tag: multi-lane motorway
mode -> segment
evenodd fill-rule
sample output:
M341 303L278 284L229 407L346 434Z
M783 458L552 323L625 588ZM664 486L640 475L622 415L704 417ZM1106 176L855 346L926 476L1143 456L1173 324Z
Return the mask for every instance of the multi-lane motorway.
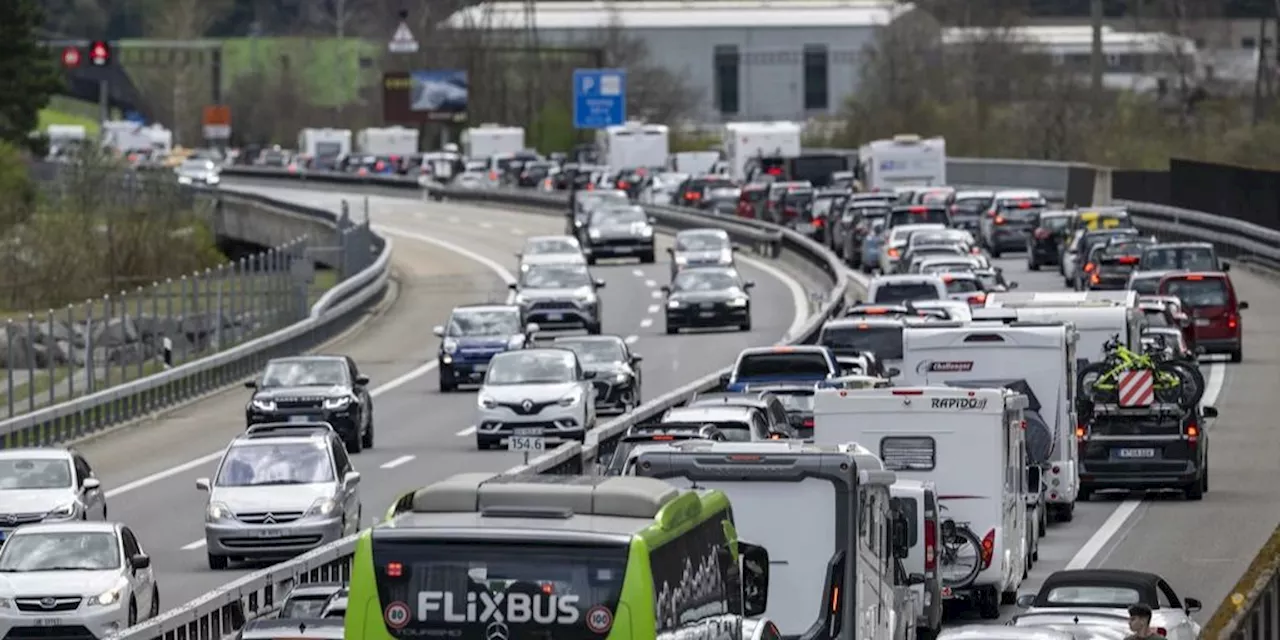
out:
M373 223L395 241L393 298L363 328L331 348L354 356L371 378L376 400L377 447L355 457L363 479L364 521L372 521L404 489L462 471L503 470L521 462L516 453L476 451L469 426L474 412L474 393L440 394L435 390L433 325L441 323L455 304L503 299L523 236L561 233L562 218L381 196L370 200ZM1050 571L1069 566L1145 568L1163 574L1184 594L1202 598L1210 609L1221 601L1280 517L1280 487L1271 476L1280 457L1280 436L1263 417L1280 361L1280 331L1267 322L1280 314L1279 285L1238 268L1233 274L1238 292L1253 305L1245 314L1246 352L1243 365L1210 364L1208 400L1221 408L1222 417L1210 427L1211 490L1202 502L1183 502L1180 498L1137 501L1099 498L1077 507L1075 521L1051 526L1029 588ZM177 606L244 573L246 566L216 573L207 569L202 534L204 496L195 489L195 478L211 474L221 446L243 427L244 390L234 389L176 411L154 422L80 445L109 490L111 517L135 527L154 560L165 608ZM664 336L657 290L667 279L667 265L655 265L618 264L594 268L608 284L602 294L605 331L626 336L644 359L645 396L653 397L718 368L744 347L772 343L794 328L809 311L805 282L768 263L748 261L741 270L757 283L753 332ZM998 261L1023 290L1058 290L1063 285L1054 271L1027 272L1019 257ZM293 188L234 185L283 199L337 209L342 194Z

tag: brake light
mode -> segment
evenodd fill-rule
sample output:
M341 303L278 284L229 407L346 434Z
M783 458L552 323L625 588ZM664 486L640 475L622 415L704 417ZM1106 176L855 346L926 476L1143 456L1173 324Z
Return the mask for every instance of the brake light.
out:
M881 307L875 307L871 308L861 309L860 312L866 314L887 314L889 311L889 309Z
M984 570L990 567L993 557L994 551L995 533L995 529L990 529L982 540L981 550L982 566Z
M980 293L969 296L967 300L969 304L973 305L980 304L984 304L986 299L985 293Z
M554 587L553 583L541 583L540 587L543 594L550 595L553 593Z
M812 219L812 227L821 229L824 225L824 221L821 217Z
M1033 234L1036 240L1044 240L1048 239L1051 235L1047 229L1041 228L1037 228Z
M813 428L815 424L814 418L807 418L802 421L802 427L807 428Z
M688 200L699 200L701 195L700 193L692 191L686 192L685 197Z
M386 576L395 578L402 577L403 573L403 567L402 563L393 561L386 565Z
M927 519L925 523L924 540L924 567L927 574L936 571L936 548L937 542L936 521L932 519Z
M778 167L772 167L766 170L767 175L778 176L782 175L782 170Z
M784 210L784 214L788 217L794 217L799 214L796 209L792 207L786 207Z
M1083 271L1086 273L1092 273L1096 267L1092 262L1084 264Z
M1077 425L1075 432L1077 440L1083 440L1086 436L1086 427L1083 425ZM1057 467L1054 468L1054 473L1057 473Z
M1185 434L1189 443L1194 444L1198 441L1199 430L1198 425L1194 423L1191 423L1186 426Z
M1028 209L1032 207L1033 203L1029 201L1019 201L1016 206L1020 209Z
M489 179L492 180L496 181L498 178L498 173L495 171L490 171L489 175Z
M923 390L915 389L895 389L891 391L892 395L899 396L918 396L923 395Z
M1158 627L1154 630L1157 635L1163 637L1167 637L1167 630L1162 627Z
M899 249L895 248L889 248L887 251L887 255L892 258L898 258L900 254Z
M781 435L777 434L771 434L769 439L774 440L779 440L781 439Z
M622 189L626 189L629 187L629 183L625 181L619 181L617 184L618 188Z
M1094 284L1099 284L1100 282L1100 278L1099 274L1095 273L1094 272L1091 276L1091 283Z
M994 220L994 224L999 225L1003 225L1006 223L1006 219L1003 216L997 215Z
M1133 265L1139 263L1139 258L1136 256L1121 256L1118 261L1120 264Z
M1186 280L1193 281L1200 281L1204 279L1204 277L1199 275L1190 275L1185 277Z
M652 440L657 441L671 441L675 439L674 436L668 435L656 435L652 436Z
M928 208L923 206L912 206L908 208L908 212L914 214L920 214L927 213Z
M1230 314L1227 319L1227 328L1234 330L1238 327L1238 317L1234 314Z

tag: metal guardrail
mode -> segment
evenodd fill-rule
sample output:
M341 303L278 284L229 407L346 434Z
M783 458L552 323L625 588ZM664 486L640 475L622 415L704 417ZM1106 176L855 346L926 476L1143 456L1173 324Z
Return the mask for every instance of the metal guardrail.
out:
M381 295L389 275L391 242L371 232L368 224L350 224L332 212L312 210L307 214L331 223L340 237L350 241L365 243L366 264L339 283L308 310L305 303L293 306L296 316L293 323L229 349L149 375L0 422L0 449L44 445L67 441L142 417L229 385L257 372L270 358L295 354L319 344L344 330L366 305ZM264 204L281 207L294 205L251 195L233 194L238 198L254 198ZM295 261L303 256L290 256Z
M357 536L352 536L235 582L151 621L114 635L117 640L216 640L237 628L223 623L228 620L239 621L270 613L287 586L346 574ZM657 419L668 409L688 401L695 395L718 389L726 368L645 403L632 412L596 428L585 444L567 443L504 474L560 474L591 473L600 461L608 461L621 435L631 426ZM837 283L820 310L797 334L783 341L802 343L815 337L823 321L839 310L856 285L833 254L799 234L754 220L720 220L718 216L653 206L646 207L662 226L676 230L684 225L708 226L729 223L759 231L761 240L774 237L764 246L784 260L807 257ZM1119 202L1129 208L1139 225L1168 237L1209 240L1218 244L1225 256L1270 258L1280 245L1280 233L1207 214L1150 204ZM1068 165L1019 161L951 159L948 170L954 172L954 163L977 162L994 167L1006 162L1011 169L1000 184L984 184L967 176L964 182L980 186L1040 189L1059 199L1063 191L1055 191L1055 184L1065 185ZM423 188L415 181L399 177L328 174L289 174L279 171L234 168L223 175L276 180L288 178L370 192L385 189L404 194L407 189ZM490 201L518 208L566 207L563 196L506 190L485 191L434 189L431 195L463 200ZM1260 596L1274 608L1279 590L1272 588L1252 591L1227 628L1234 631L1245 619L1257 619ZM1258 638L1271 636L1232 634L1231 638ZM1266 578L1277 585L1274 569ZM986 168L992 176L998 176L998 169ZM1033 169L1016 169L1029 164Z

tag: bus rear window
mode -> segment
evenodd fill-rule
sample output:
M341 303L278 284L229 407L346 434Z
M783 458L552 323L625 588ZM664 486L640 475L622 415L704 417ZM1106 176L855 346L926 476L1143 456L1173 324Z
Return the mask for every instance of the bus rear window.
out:
M876 326L868 324L864 327L859 326L843 327L832 327L823 330L818 342L836 352L847 351L872 352L882 360L896 360L903 359L902 330L900 326L890 325Z
M505 638L554 638L597 640L600 636L587 627L587 612L599 605L617 612L627 563L628 545L546 545L525 539L518 543L389 539L374 534L371 545L380 607L369 607L365 602L352 602L349 609L383 612L386 629L395 638L442 637L480 638L494 637L494 625L500 625ZM404 605L402 616L392 621L390 612L396 603Z
M937 288L933 284L923 283L902 283L898 284L888 284L877 287L873 304L897 304L908 301L921 300L935 300L940 298Z
M830 372L830 366L826 357L819 353L778 352L753 354L742 358L738 365L736 374L738 378L810 376L827 376Z

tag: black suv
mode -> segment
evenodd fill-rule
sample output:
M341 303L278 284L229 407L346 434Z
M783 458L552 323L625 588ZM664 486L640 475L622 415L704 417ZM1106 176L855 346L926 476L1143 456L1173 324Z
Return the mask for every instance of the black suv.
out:
M607 205L590 212L587 222L576 228L576 234L586 256L588 264L594 264L600 258L636 258L642 263L655 263L654 221L642 207L634 205L625 206Z
M246 426L267 423L329 423L342 438L350 452L355 453L374 446L373 404L368 389L369 377L360 374L355 363L349 356L316 355L273 359L269 362L260 378L246 382L245 387L255 390L246 406Z
M1079 451L1079 501L1087 501L1094 492L1104 490L1180 490L1188 500L1200 500L1209 485L1207 430L1202 420L1218 418L1218 410L1212 407L1184 409L1178 405L1154 404L1146 407L1121 407L1117 405L1097 405L1093 407L1086 431L1077 435Z

